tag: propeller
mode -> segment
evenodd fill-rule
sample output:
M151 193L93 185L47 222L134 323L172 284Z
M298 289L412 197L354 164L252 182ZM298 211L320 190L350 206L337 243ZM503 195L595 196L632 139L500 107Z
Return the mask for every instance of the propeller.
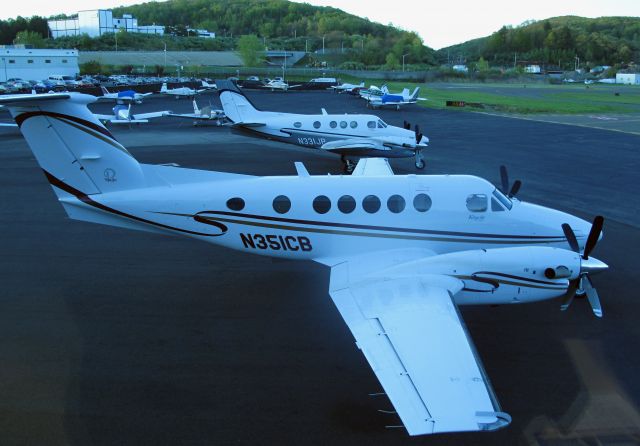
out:
M507 170L506 166L502 165L500 166L501 188L502 192L510 198L515 197L518 192L521 188L522 182L519 180L514 181L513 185L509 188L509 179Z
M589 275L591 273L596 273L604 270L609 267L602 262L594 258L589 258L590 253L593 251L602 232L604 220L603 216L596 216L591 227L583 252L580 254L579 245L573 229L567 223L561 225L565 236L570 247L573 251L581 255L580 273L578 277L570 281L569 286L561 304L561 311L567 310L573 301L577 291L580 289L584 291L595 316L602 317L603 315L602 309L598 294Z
M407 130L410 130L411 128L411 126L409 122L405 120L403 123L403 128Z
M416 124L414 130L415 128L415 134L416 144L419 144L421 140L423 135L420 131L420 128L418 124Z

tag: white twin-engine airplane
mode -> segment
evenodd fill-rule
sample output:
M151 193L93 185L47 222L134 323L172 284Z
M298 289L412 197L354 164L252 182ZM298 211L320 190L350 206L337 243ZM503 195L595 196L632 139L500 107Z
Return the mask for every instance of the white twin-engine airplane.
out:
M261 177L139 163L85 107L96 98L76 93L0 97L0 104L6 104L68 215L74 219L158 233L182 235L241 251L275 257L312 260L331 267L329 293L410 435L465 431L491 431L508 425L511 417L501 409L459 311L458 305L518 304L565 296L565 309L579 288L586 292L595 314L601 316L601 307L589 275L607 268L606 264L590 256L601 234L603 219L597 216L593 225L571 215L511 198L482 178L462 175L393 175L385 159L361 159L352 176L310 176L302 164L296 163L298 175Z
M317 148L341 155L346 172L350 172L354 166L346 157L375 157L394 158L415 157L415 166L422 170L425 166L422 150L428 147L429 139L421 133L418 126L412 131L408 123L402 128L389 125L376 116L356 114L329 114L322 108L323 113L319 115L298 114L264 111L257 109L245 95L231 81L219 80L217 82L221 103L227 118L233 122L233 127L252 135L307 147Z
M196 126L202 121L214 121L218 126L222 124L225 119L225 115L223 110L217 110L212 108L211 105L203 107L202 109L199 108L195 99L193 101L193 105L194 113L175 114L177 113L168 113L167 116L180 118L189 119L193 120L193 125Z
M130 102L128 106L118 104L113 107L113 115L93 114L97 119L103 122L108 122L112 124L133 124L148 123L150 119L168 116L171 112L167 110L161 111L137 114L131 114L131 104Z
M192 98L201 93L210 89L211 88L196 89L198 90L187 87L181 87L170 89L167 88L167 83L163 83L161 87L160 94L168 95L173 96L177 99L181 97L185 97Z
M106 87L102 86L101 89L103 95L98 97L98 99L103 100L114 100L119 103L124 102L133 102L137 104L141 104L144 98L153 94L154 93L139 93L132 90L126 90L112 93L108 91Z

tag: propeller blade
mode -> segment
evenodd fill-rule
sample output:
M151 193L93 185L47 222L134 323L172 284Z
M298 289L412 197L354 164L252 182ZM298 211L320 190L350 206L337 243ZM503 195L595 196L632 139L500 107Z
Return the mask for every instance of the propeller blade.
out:
M500 166L501 188L501 189L503 193L507 194L509 189L509 183L507 170L506 166L502 165Z
M561 225L565 236L570 247L574 252L579 253L579 246L577 240L573 231L569 224L565 223Z
M575 279L569 282L569 286L561 304L561 311L566 311L569 307L573 301L579 284L580 279Z
M422 133L418 133L417 135L416 133L416 144L419 144L423 136L423 134Z
M417 123L415 126L415 132L416 134L420 133L420 127Z
M403 124L404 129L410 130L411 128L411 126L409 122L405 120Z
M595 316L601 318L603 315L602 309L598 294L592 283L590 278L586 274L582 283L589 302L591 306L593 312Z
M588 259L589 255L595 246L600 236L602 230L604 219L602 216L596 216L594 219L585 247L583 255L583 259Z
M515 196L519 190L522 184L523 183L519 180L516 180L512 186L508 194L509 199L510 198Z

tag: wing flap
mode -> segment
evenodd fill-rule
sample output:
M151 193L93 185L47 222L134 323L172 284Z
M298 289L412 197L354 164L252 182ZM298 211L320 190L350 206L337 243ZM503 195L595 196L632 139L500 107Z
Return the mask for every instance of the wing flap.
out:
M415 435L447 432L487 430L504 426L510 421L509 416L501 412L472 343L451 296L461 288L459 280L450 278L439 278L437 286L431 286L414 277L390 280L376 280L332 290L330 294L339 310L409 433ZM347 267L342 264L335 271L337 275L347 274L338 270ZM344 280L332 280L332 284L345 284Z

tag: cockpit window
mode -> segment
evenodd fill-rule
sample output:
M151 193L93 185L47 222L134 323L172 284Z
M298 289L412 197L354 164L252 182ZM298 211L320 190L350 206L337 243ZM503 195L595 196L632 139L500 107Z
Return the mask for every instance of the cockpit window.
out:
M378 129L379 128L386 128L387 126L387 124L383 122L383 121L379 119L377 122Z
M506 209L511 210L513 204L512 200L505 195L499 190L496 188L493 193L493 197L495 197Z
M492 197L491 200L491 209L493 212L497 212L504 211L505 209L498 201L495 197Z
M467 197L466 204L468 210L472 212L483 212L487 210L487 196L484 194L472 194Z

